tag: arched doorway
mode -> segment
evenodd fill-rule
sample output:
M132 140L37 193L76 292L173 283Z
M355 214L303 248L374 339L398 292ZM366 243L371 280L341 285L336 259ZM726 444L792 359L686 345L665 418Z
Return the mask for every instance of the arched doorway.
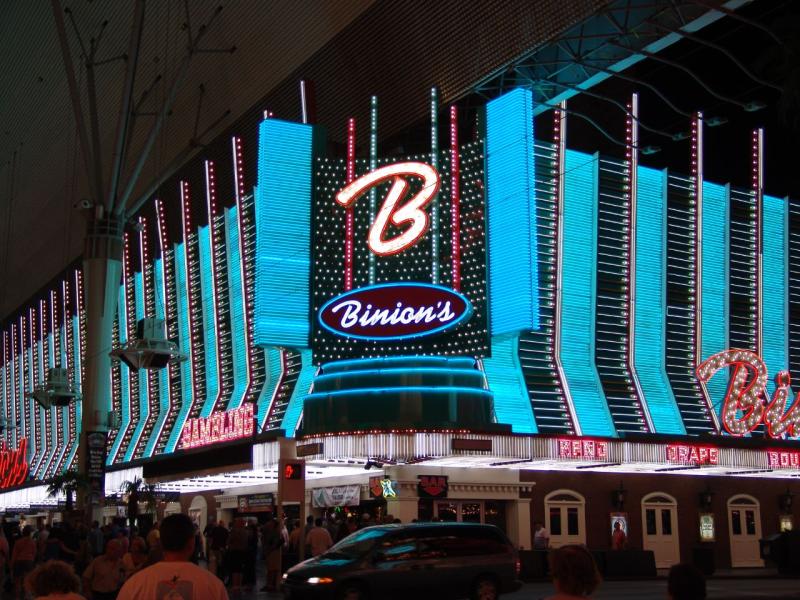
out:
M657 568L668 568L672 565L680 562L680 553L677 514L677 501L671 495L660 492L656 492L647 495L642 500L642 516L643 548L654 552Z
M190 517L198 526L201 532L204 531L207 521L207 516L208 510L206 498L198 495L193 498L188 511Z
M730 498L727 503L732 567L763 567L764 563L760 556L759 541L761 537L761 530L760 507L758 500L751 496L743 494L739 494Z
M544 506L545 523L550 535L550 544L553 548L569 544L586 544L585 507L585 500L583 496L571 490L562 489L552 492L545 497Z

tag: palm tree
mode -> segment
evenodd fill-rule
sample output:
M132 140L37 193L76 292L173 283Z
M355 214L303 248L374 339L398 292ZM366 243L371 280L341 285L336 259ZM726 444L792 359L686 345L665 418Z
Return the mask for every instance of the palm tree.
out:
M132 480L123 482L121 490L127 495L127 510L130 527L133 527L139 514L139 502L145 502L147 512L154 510L156 503L156 485L145 483L141 477L137 477Z
M63 493L66 498L66 504L65 508L68 512L73 510L73 497L76 493L89 491L89 482L86 476L73 469L70 469L54 476L48 480L47 491L49 497L55 497Z

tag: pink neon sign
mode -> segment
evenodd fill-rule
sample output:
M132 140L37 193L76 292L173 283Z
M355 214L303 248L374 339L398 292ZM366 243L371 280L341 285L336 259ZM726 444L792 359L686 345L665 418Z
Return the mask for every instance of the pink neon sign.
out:
M389 165L376 169L351 182L336 195L336 202L344 208L349 208L361 196L371 188L389 181L393 181L389 191L368 233L368 244L373 253L382 256L397 254L414 245L426 234L430 227L430 218L424 209L441 187L439 173L430 165L419 162L403 162ZM404 204L400 205L400 200L408 193L409 183L405 177L416 177L422 179L422 188ZM390 223L398 228L408 225L402 232L386 240L387 229Z
M214 413L208 417L188 419L182 431L181 440L181 449L187 449L240 439L252 436L254 432L254 412L252 403L245 403L239 408L225 412Z
M746 350L733 349L715 354L704 361L697 368L697 377L707 393L706 383L720 370L729 367L733 369L722 409L722 423L726 431L732 435L739 436L746 435L764 422L769 436L775 438L800 435L800 393L786 410L789 393L791 378L788 371L779 371L775 377L776 388L771 400L766 388L768 375L767 366L757 354Z
M605 441L598 441L585 439L557 438L558 448L558 455L560 459L585 460L608 460L608 443Z
M715 465L719 463L719 449L711 446L696 445L690 444L672 444L667 446L666 453L666 460L671 463L691 465Z

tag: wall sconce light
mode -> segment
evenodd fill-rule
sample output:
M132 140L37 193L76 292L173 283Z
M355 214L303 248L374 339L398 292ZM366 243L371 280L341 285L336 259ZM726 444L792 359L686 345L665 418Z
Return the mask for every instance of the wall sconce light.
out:
M612 491L612 504L617 510L622 511L624 508L624 503L626 498L627 490L623 486L623 482L621 481L618 489Z
M710 511L713 500L714 492L708 486L705 491L699 493L699 504L702 510L706 511Z
M784 513L788 514L792 512L793 498L794 495L790 492L788 486L786 492L779 497L779 504L780 508Z

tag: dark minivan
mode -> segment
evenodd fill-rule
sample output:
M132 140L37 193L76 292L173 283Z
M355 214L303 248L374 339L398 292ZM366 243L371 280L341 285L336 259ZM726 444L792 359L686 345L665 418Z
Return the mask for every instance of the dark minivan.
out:
M417 523L406 525L389 525L369 527L355 532L321 555L294 566L284 575L282 590L286 600L331 598L339 600L353 600L395 598L471 598L485 600L497 598L501 593L514 591L520 588L518 554L504 533L495 526L465 523Z

